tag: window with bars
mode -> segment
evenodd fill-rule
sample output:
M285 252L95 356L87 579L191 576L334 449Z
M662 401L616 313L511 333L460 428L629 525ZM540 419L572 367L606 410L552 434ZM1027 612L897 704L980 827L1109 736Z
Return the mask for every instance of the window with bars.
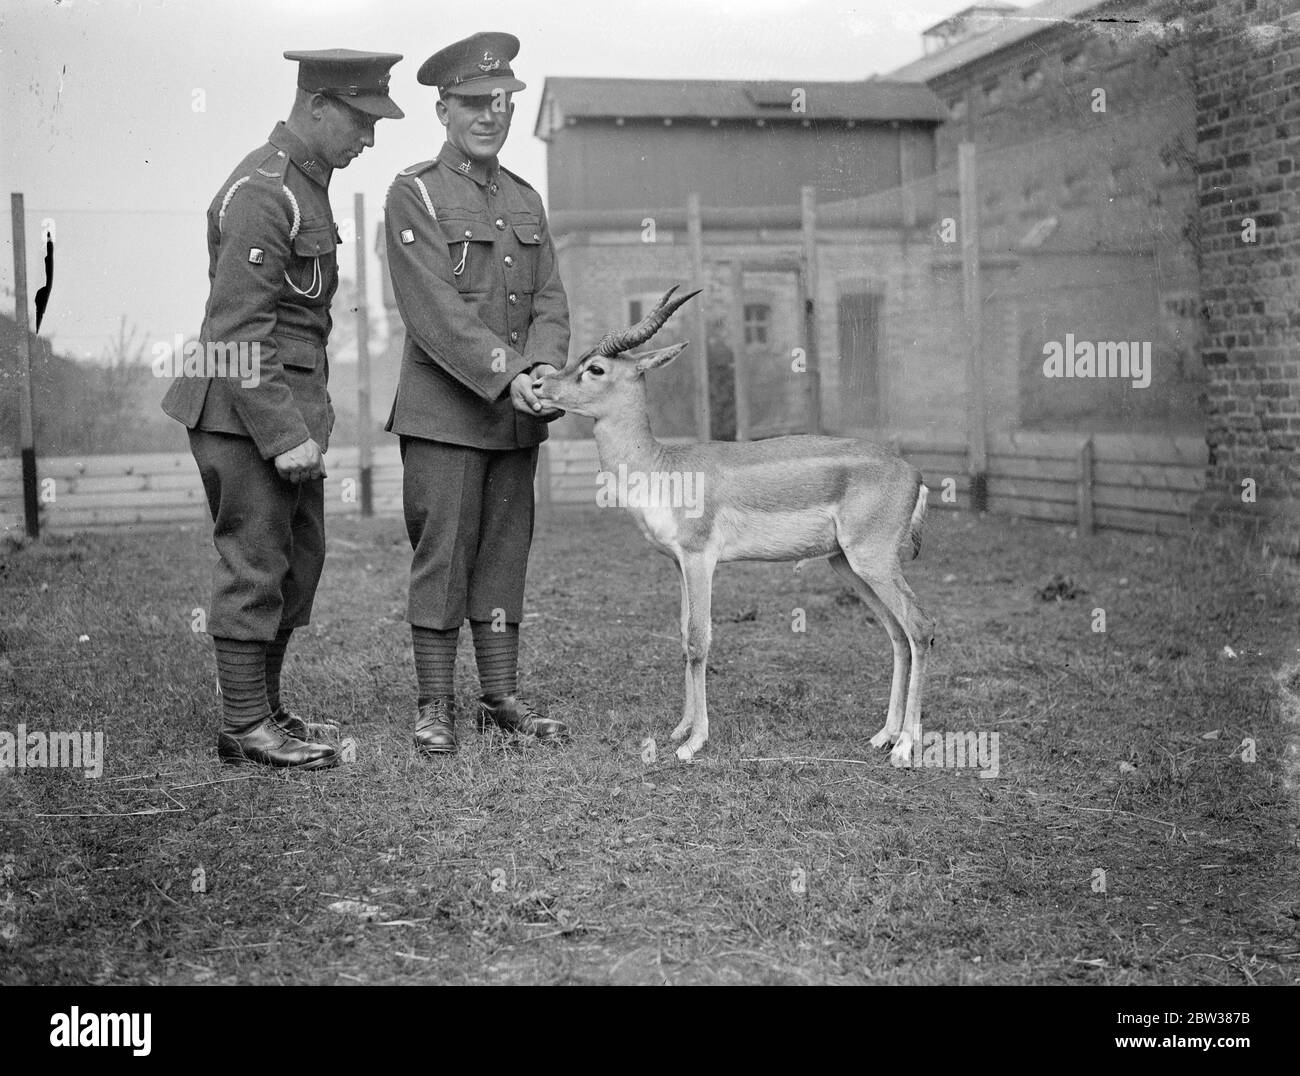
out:
M769 304L763 303L747 303L744 306L743 321L744 342L746 346L763 346L768 344L769 340L771 321L771 308Z

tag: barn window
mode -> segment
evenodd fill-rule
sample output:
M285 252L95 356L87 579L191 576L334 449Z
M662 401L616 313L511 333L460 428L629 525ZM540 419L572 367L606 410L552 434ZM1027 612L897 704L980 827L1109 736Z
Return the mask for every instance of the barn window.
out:
M744 307L744 341L746 345L764 345L768 344L771 315L771 307L764 303L747 303Z

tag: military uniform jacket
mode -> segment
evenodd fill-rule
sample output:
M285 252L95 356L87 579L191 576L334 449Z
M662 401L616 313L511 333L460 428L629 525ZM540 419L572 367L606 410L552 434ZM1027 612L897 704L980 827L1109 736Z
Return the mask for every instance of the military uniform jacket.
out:
M339 282L335 249L338 240L327 192L328 169L311 157L304 143L281 122L272 132L267 143L247 156L226 181L207 211L210 291L200 336L204 349L172 384L163 400L162 409L188 427L251 437L263 459L271 459L313 438L324 451L335 419L327 391L328 366L325 348L331 325L329 306ZM237 376L203 376L213 368L201 359L232 345L257 345L259 382L251 388Z
M514 410L508 385L519 374L541 363L563 366L569 345L568 308L540 196L526 182L495 163L474 162L446 143L436 159L407 168L396 177L386 199L386 250L395 298L406 329L399 383L387 429L396 434L486 449L510 449L533 446L546 439L546 422Z

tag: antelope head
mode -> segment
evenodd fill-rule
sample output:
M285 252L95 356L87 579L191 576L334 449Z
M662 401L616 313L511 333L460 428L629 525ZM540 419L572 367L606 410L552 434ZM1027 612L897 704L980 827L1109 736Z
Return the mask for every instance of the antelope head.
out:
M607 332L596 346L576 358L570 359L560 371L540 377L534 384L534 392L542 402L581 415L597 418L608 412L612 400L620 396L622 387L639 382L646 372L665 365L687 348L688 341L640 354L628 354L629 350L647 342L659 331L677 309L699 294L698 290L676 298L674 285L647 316L629 328Z

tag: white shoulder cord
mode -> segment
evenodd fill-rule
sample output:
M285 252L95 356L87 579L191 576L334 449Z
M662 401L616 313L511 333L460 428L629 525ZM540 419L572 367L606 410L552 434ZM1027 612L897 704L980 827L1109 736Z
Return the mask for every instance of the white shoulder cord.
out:
M301 215L299 205L296 198L293 193L286 185L282 185L282 189L289 201L293 212L293 221L291 227L289 238L291 243L296 237L300 228L301 222Z
M424 205L434 221L438 219L427 188L419 176L412 176ZM469 245L467 241L462 244L462 254L459 262L453 269L453 276L458 277L463 274Z
M437 217L428 192L426 187L420 178L416 175L414 181L418 188L421 197L425 206L432 218L436 221Z
M224 223L224 217L230 202L240 186L250 179L252 175L242 177L234 182L224 196L219 212L219 232L222 228Z

